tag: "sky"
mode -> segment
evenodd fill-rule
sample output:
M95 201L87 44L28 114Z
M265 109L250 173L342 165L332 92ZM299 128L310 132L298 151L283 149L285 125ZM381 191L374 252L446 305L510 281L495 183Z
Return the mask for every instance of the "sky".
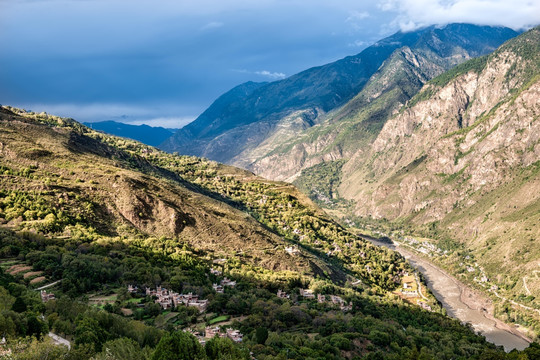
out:
M410 31L428 25L456 22L507 26L517 30L540 24L540 0L262 0L0 0L0 103L38 112L45 112L89 122L113 120L129 123L178 128L193 120L220 95L244 81L276 81L314 66L322 65L359 52L377 41L398 31Z

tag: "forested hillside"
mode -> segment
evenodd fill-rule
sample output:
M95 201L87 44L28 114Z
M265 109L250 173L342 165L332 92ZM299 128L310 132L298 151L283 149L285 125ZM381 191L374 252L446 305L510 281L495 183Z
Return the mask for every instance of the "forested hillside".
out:
M415 283L428 297L423 301L403 295L402 280L413 271L400 255L374 247L340 227L291 185L264 180L248 172L206 160L168 154L136 142L98 133L71 120L4 107L0 111L0 232L0 329L7 340L0 349L18 359L53 358L78 359L170 359L182 354L191 359L249 359L251 354L258 359L348 359L363 357L377 359L427 358L440 359L462 358L517 357L517 352L507 355L458 322L447 317L422 283ZM189 304L169 306L161 300L162 289L203 299ZM238 331L244 338L238 342L238 335L205 339L201 334L211 325ZM47 335L49 330L71 342L71 348L55 345ZM518 356L532 356L537 349L531 348ZM47 284L45 295L36 290Z

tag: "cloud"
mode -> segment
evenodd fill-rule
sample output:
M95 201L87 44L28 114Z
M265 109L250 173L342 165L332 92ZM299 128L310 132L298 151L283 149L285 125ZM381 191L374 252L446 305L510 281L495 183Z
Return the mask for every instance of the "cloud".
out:
M349 47L365 47L370 44L368 41L356 40L355 41L348 44Z
M404 0L380 0L379 7L382 11L398 13L392 24L397 25L403 31L410 31L424 26L436 24L441 25L456 22L484 25L501 25L516 29L527 29L540 23L540 2L527 0Z
M353 21L362 20L370 16L370 14L366 11L361 11L363 12L357 11L352 11L351 10L350 15L346 20L348 22Z
M350 11L348 16L345 22L349 24L355 32L356 31L360 31L362 28L363 22L366 18L370 17L370 14L366 11L361 11L353 10L355 11Z
M263 71L256 71L255 74L259 75L272 79L276 80L279 79L284 79L286 76L287 75L281 72L272 72L265 70L261 70Z
M222 22L217 22L213 21L206 24L202 27L201 28L202 31L214 29L222 27L225 24Z
M280 72L271 72L267 70L255 71L250 71L246 69L232 69L231 71L244 74L253 74L261 76L268 78L272 80L278 80L286 78L288 76L284 73Z
M133 125L141 125L143 124L155 127L176 128L181 128L186 125L195 120L195 117L160 117L154 118L141 120L129 121L121 121Z
M202 109L195 109L188 106L184 106L175 104L157 104L145 106L140 106L129 104L109 104L105 103L83 104L55 104L35 103L33 104L12 104L12 106L25 109L29 111L40 112L44 111L50 114L65 117L69 117L81 122L94 122L110 120L136 125L146 124L152 126L160 126L170 128L181 128L196 118L196 114L200 113ZM195 115L181 116L177 115L190 113Z

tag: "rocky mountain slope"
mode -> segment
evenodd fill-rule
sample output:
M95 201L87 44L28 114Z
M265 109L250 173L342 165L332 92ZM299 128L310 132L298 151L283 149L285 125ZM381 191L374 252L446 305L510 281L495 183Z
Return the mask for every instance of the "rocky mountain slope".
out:
M434 239L459 241L504 295L527 301L534 308L540 308L540 279L537 275L540 269L540 242L540 121L540 28L537 27L506 43L490 55L470 61L432 80L395 116L386 123L371 147L359 150L343 167L339 195L355 202L355 213L363 217L385 218L403 226L420 229Z
M72 120L0 106L0 326L6 340L1 349L16 359L40 358L91 359L173 359L179 354L196 353L199 359L281 359L424 358L428 359L483 358L533 359L539 345L508 355L466 326L444 315L443 310L403 258L392 251L377 248L339 226L290 184L266 180L239 169L198 158L168 154L137 142L96 132ZM224 327L242 342L223 337L205 338L205 349L198 342L211 334L210 326ZM52 342L50 337L71 345L70 349ZM178 302L178 297L190 297L189 303Z
M235 263L262 274L270 271L273 278L292 276L322 277L342 284L359 279L377 289L391 289L396 286L395 277L407 264L397 254L381 250L343 229L290 184L268 181L244 170L197 158L172 155L131 140L119 138L94 131L72 120L25 112L14 108L2 107L0 113L0 177L1 183L0 222L15 229L58 233L62 236L129 238L153 237L148 241L173 245L179 253L184 244L213 258L236 259ZM380 271L368 271L376 266Z
M313 163L342 157L347 146L333 146L332 151L325 151L326 155L315 162L308 161L309 154L320 153L335 141L345 124L344 119L357 118L357 110L368 103L377 102L367 113L374 124L365 122L373 132L382 126L381 120L414 94L426 80L463 61L492 51L504 41L516 35L515 31L505 28L482 27L462 24L453 24L440 29L432 27L409 33L398 33L380 41L358 54L323 66L310 69L283 80L265 84L244 84L222 97L197 119L161 145L164 150L201 156L247 168L272 179L287 179ZM363 125L354 129L356 135L365 132ZM298 145L298 137L308 144ZM381 109L382 105L389 102L393 105ZM358 95L364 88L366 93ZM341 108L353 98L351 103ZM285 161L281 157L287 154ZM400 73L398 80L396 72Z

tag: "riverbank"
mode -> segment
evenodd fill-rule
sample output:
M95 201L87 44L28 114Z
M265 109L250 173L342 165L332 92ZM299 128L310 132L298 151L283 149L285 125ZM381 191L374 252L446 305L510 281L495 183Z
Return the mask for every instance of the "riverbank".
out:
M473 290L457 279L429 261L417 255L410 250L396 244L378 241L377 239L365 236L364 238L379 246L383 246L399 252L416 268L424 275L428 287L445 308L449 316L459 319L462 323L469 323L475 331L485 336L488 341L504 347L505 351L510 351L514 349L522 350L528 346L531 340L516 328L497 319L493 315L494 306L489 298Z
M484 312L484 316L490 320L494 321L497 328L501 330L507 331L521 338L530 344L533 341L515 327L502 321L494 316L494 305L492 301L484 295L475 290L472 289L458 280L456 279L461 290L461 299L465 305L474 310L480 310Z

